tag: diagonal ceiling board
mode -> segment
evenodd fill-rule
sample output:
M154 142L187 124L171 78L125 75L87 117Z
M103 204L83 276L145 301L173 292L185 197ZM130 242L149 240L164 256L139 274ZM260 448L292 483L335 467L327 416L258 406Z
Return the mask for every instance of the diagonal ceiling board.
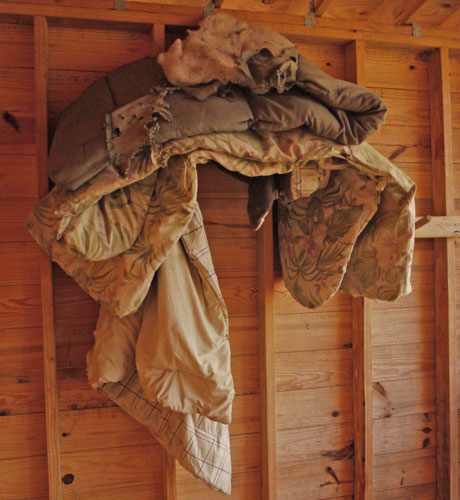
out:
M368 19L373 13L383 2L385 0L354 0L351 2L348 0L334 0L333 2L323 14L323 17L338 19L355 20L359 20L363 21ZM316 8L315 13L317 14Z
M460 0L451 0L447 1L443 0L428 0L414 13L409 18L407 21L409 23L416 22L423 27L424 26L431 26L433 27L438 26L448 19L454 12L460 8Z

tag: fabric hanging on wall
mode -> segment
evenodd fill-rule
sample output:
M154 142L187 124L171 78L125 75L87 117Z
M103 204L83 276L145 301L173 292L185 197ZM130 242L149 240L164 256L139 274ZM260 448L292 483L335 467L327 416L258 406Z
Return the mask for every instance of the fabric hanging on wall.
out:
M253 226L259 226L277 196L280 257L285 283L292 296L306 307L317 308L339 291L380 300L394 300L410 292L410 270L414 241L414 182L363 141L382 124L387 109L379 97L366 89L329 77L297 52L296 48L281 36L220 13L206 18L184 43L179 41L158 58L170 83L155 62L149 58L118 69L97 82L62 114L50 152L50 175L57 185L33 210L27 225L40 246L101 305L93 349L88 354L88 375L91 386L99 389L142 423L183 466L221 492L231 493L231 463L228 433L234 389L231 375L227 312L215 274L197 199L197 167L211 161L250 179L249 217ZM202 65L203 60L218 60L220 64Z

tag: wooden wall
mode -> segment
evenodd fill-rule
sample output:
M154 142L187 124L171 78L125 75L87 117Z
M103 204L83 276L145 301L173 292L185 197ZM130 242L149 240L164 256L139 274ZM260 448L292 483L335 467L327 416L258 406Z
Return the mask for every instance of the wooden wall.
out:
M272 237L270 226L258 235L251 232L246 215L247 185L217 168L203 166L199 173L199 199L221 288L229 310L233 373L237 392L231 427L234 499L278 498L285 500L373 498L378 500L456 498L458 477L456 376L455 290L446 285L456 273L460 284L460 256L452 238L417 238L412 277L413 294L393 304L374 304L340 294L316 311L305 310L292 299L284 287L277 255L271 259ZM0 27L0 204L0 500L85 499L212 499L221 497L164 456L162 449L146 430L86 384L85 357L90 345L99 307L55 265L49 281L46 262L24 226L25 218L44 190L44 125L45 95L50 131L64 108L94 80L119 65L160 51L164 38L163 24L193 25L199 16L186 14L115 12L102 0L83 13L68 8L0 3L0 13L6 12ZM331 75L367 86L383 97L389 108L387 122L369 142L417 182L417 215L460 215L459 147L460 141L460 42L446 39L428 41L348 31L281 25L273 17L270 24L293 39L303 53ZM47 366L52 366L55 338L57 385L43 367L43 329ZM51 304L55 317L50 326L42 314ZM53 300L47 298L46 282L52 286ZM78 17L99 18L99 22L80 21ZM48 48L48 60L39 57ZM270 22L268 16L254 22Z

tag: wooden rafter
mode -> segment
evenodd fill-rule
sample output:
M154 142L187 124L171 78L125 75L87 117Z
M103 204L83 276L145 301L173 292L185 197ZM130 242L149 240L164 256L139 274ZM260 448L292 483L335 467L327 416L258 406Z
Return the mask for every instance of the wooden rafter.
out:
M372 419L372 352L371 337L370 304L369 300L361 297L352 297L352 334L353 356L353 424L354 436L355 470L354 499L359 500L365 500L371 497L372 492L373 458ZM352 42L345 47L346 79L365 87L365 43L361 40Z
M444 500L458 498L458 431L456 369L457 348L456 341L455 250L453 238L435 239L434 250L435 267L436 367L437 424L437 499ZM433 213L439 216L452 216L454 212L451 110L451 102L449 64L449 52L446 47L434 51L430 60L431 134L433 192Z
M46 432L49 488L49 500L61 500L61 482L59 417L57 388L56 355L52 269L51 262L45 252L41 251L40 256L40 273L44 363L45 406L46 414ZM43 198L48 192L48 176L47 169L48 147L48 27L46 17L34 17L35 82L35 132L38 172L39 199Z

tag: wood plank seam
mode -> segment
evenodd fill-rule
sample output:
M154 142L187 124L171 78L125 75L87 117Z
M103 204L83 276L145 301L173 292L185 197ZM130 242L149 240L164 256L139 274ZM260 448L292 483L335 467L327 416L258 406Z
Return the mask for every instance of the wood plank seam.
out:
M369 300L362 297L352 297L352 335L353 357L353 421L355 461L354 496L355 500L367 500L372 498L373 481L372 477L373 473L372 408L372 354L370 308ZM346 78L355 83L362 86L366 85L365 70L365 45L363 40L357 40L345 46L346 70Z
M259 352L260 369L261 439L262 498L266 500L277 500L277 491L276 406L275 357L274 334L274 311L273 304L274 282L273 245L273 218L271 212L266 218L262 228L258 230L257 241L258 288Z
M457 344L456 335L455 244L452 238L435 239L434 246L435 275L436 359L437 435L437 499L444 500L458 498L458 429L457 406L456 369ZM441 48L433 52L430 62L430 73L431 142L432 156L433 199L433 213L438 216L452 216L454 211L452 144L451 101L449 63L449 49Z
M56 344L55 340L53 290L51 260L42 250L40 256L40 272L42 311L45 399L49 494L50 500L61 500L61 480L59 420L56 363ZM36 149L37 154L39 197L44 197L48 191L47 158L48 141L47 120L48 68L48 29L46 17L34 17L35 86L35 115Z

